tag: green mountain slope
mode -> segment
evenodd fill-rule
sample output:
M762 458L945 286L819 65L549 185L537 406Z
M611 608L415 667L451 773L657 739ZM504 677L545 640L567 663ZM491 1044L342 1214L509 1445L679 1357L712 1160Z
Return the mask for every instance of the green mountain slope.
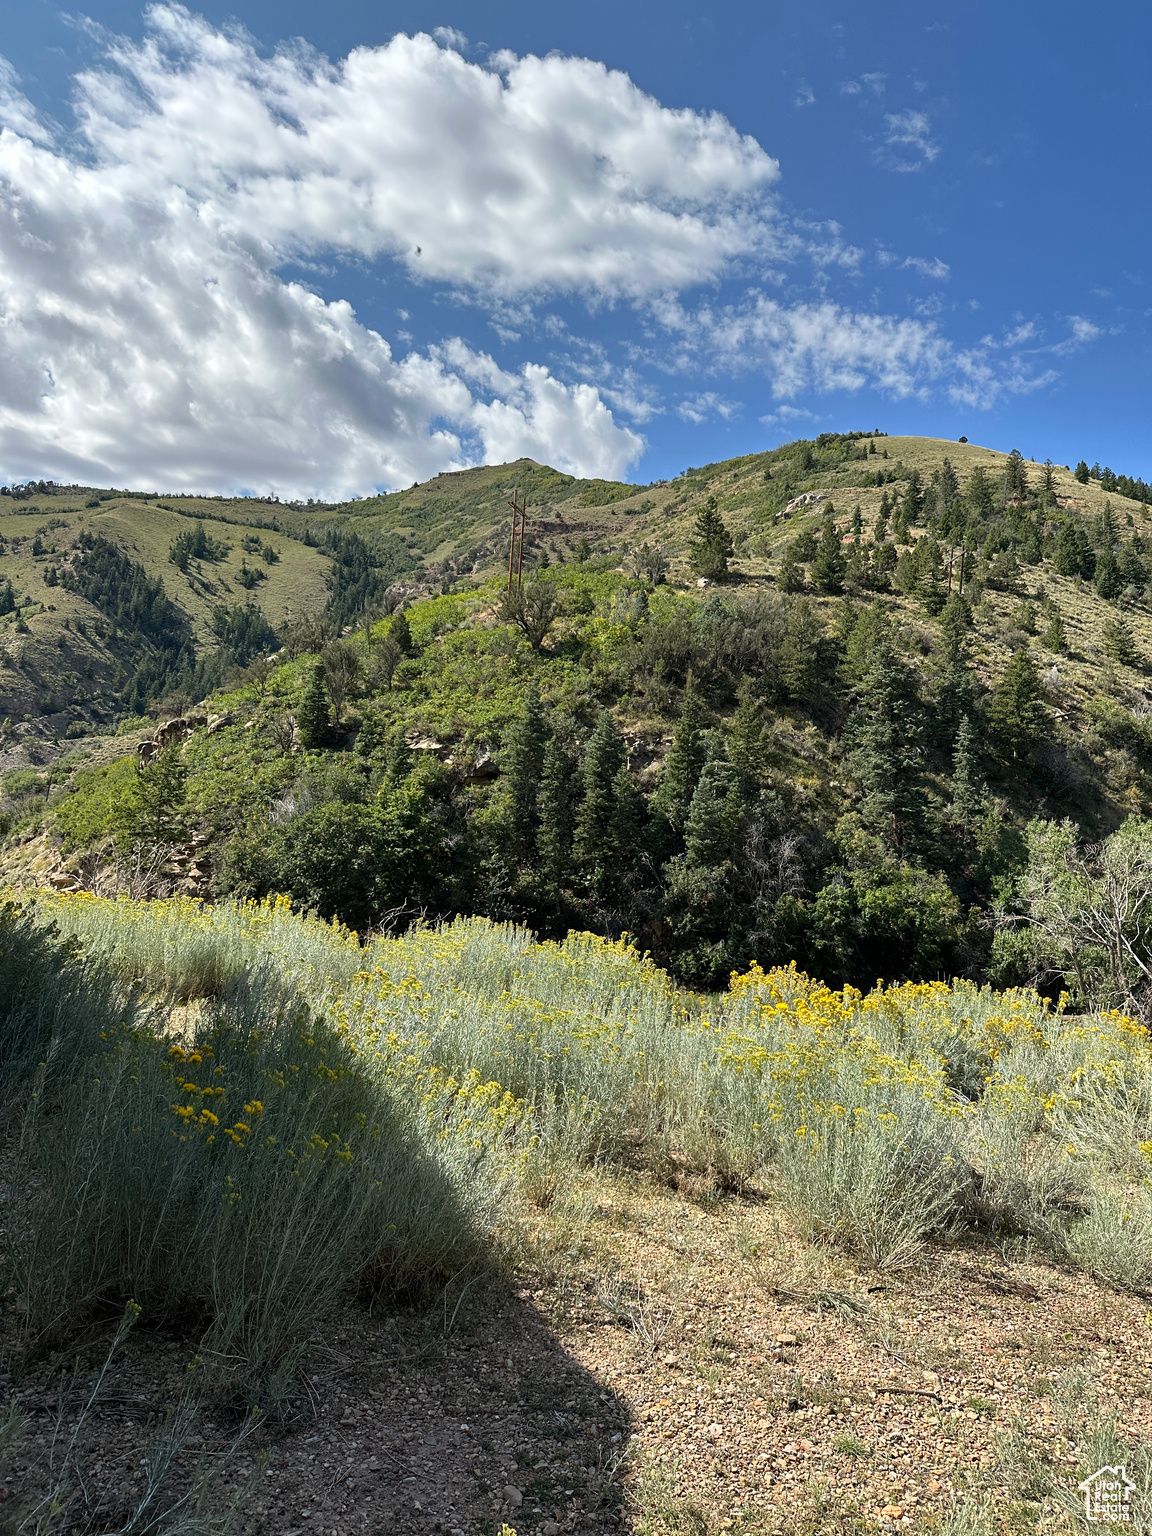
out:
M116 616L67 585L67 575L84 536L108 542L152 581L159 581L186 623L190 641L198 653L216 646L212 615L219 609L254 603L273 626L322 608L328 594L325 579L331 560L291 535L262 530L259 536L230 517L230 507L205 508L173 499L61 490L24 499L0 498L0 583L11 584L17 604L0 622L0 715L14 721L49 716L48 730L63 730L69 722L107 723L123 712L117 693L129 658L113 632ZM197 528L196 514L206 512L202 525L209 532L217 558L192 560L183 572L168 558L174 543ZM258 571L256 585L249 591L240 580ZM272 550L271 564L260 557L262 547Z
M1070 818L1093 837L1152 807L1152 713L1145 687L1152 635L1149 504L1083 475L969 444L854 434L821 438L695 470L647 488L572 480L528 461L472 471L344 507L124 499L77 507L40 535L43 553L15 547L25 585L52 559L67 563L67 539L108 529L188 618L193 647L211 659L221 606L252 598L281 630L281 650L215 685L206 707L225 722L187 734L161 779L133 767L131 738L54 742L59 717L6 731L0 813L9 822L8 874L116 884L150 837L154 888L257 895L273 890L360 927L465 911L526 921L547 934L575 926L635 934L686 981L714 986L732 966L796 959L825 975L860 980L961 969L981 975L991 962L989 912L1022 867L1029 818ZM509 495L528 497L525 603L505 603ZM705 511L734 546L725 580L708 583L696 535ZM245 539L281 551L265 582L239 589ZM201 526L210 548L183 571L167 557L172 543ZM65 610L20 614L32 638ZM16 617L7 616L0 641L16 644ZM4 526L32 522L23 505Z

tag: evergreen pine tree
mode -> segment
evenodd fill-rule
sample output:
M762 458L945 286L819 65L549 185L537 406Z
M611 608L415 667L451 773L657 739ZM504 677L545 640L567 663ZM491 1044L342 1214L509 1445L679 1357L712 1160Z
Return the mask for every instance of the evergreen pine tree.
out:
M1057 608L1053 613L1044 636L1044 643L1049 650L1058 655L1064 654L1067 647L1065 627L1061 614Z
M750 793L764 784L768 777L768 741L758 705L746 688L729 724L728 758L740 774L746 790Z
M827 593L836 593L842 590L847 568L847 562L842 548L840 536L833 518L829 516L824 521L815 556L811 568L812 579L819 589Z
M1122 586L1117 559L1114 550L1106 543L1097 553L1094 581L1095 589L1100 597L1109 601L1114 600L1119 594Z
M1100 519L1099 538L1099 544L1103 547L1115 549L1119 541L1111 499L1106 499L1103 512Z
M731 536L719 512L715 498L710 496L697 515L695 526L696 539L690 548L692 563L699 574L713 580L722 581L728 576L728 562L735 552Z
M871 569L868 574L869 585L877 592L883 592L890 589L892 576L896 568L898 556L894 545L884 543L873 545Z
M1022 455L1019 450L1014 448L1006 460L1003 488L1003 496L1005 501L1025 498L1028 491L1028 481L1025 463Z
M613 780L612 792L613 798L609 843L610 852L608 868L617 891L628 870L638 862L643 842L644 802L634 778L626 763L622 763Z
M901 525L909 530L920 522L923 509L923 499L922 481L919 471L914 469L910 474L907 487L901 500L899 517Z
M1076 576L1082 574L1082 554L1078 535L1081 530L1069 520L1062 522L1058 530L1052 553L1053 566L1057 573L1064 576Z
M1025 525L1020 547L1020 556L1028 564L1035 565L1039 563L1042 557L1042 544L1043 518L1039 516L1028 521Z
M543 771L545 753L549 732L537 685L533 679L526 691L524 713L509 726L505 745L505 763L501 781L505 801L504 810L507 826L507 839L512 851L523 859L531 858L535 845L538 787Z
M986 813L988 805L987 785L979 774L975 760L975 732L970 718L966 713L960 721L953 748L952 796L948 809L948 819L970 836Z
M790 605L784 638L778 656L778 669L781 686L794 703L812 703L820 693L822 665L821 644L824 632L807 599L801 599Z
M573 846L577 864L594 888L602 889L612 865L614 851L613 826L616 807L615 784L616 776L624 762L624 744L615 718L610 710L603 710L586 747L581 772L582 793L575 820Z
M985 469L982 465L977 465L973 470L965 490L965 499L971 512L980 523L992 515L995 510L995 496Z
M388 629L388 634L405 656L411 655L413 650L413 642L409 622L405 612L401 609L392 616Z
M850 688L857 684L869 665L873 652L891 646L891 628L888 614L882 606L871 604L857 611L854 604L850 614L846 600L841 605L837 634L842 646L842 671L846 686Z
M956 590L949 595L940 616L941 630L945 648L944 654L946 661L954 665L966 662L968 655L968 634L973 622L972 611L966 599Z
M886 643L875 647L859 684L845 731L849 770L860 789L857 813L864 828L878 837L893 851L902 850L914 837L921 821L923 799L917 750L922 730L922 715L913 678L908 668Z
M806 562L811 561L815 556L817 548L817 536L813 529L807 528L800 533L795 542L795 550L797 559Z
M704 732L707 725L707 713L690 676L683 695L680 714L654 799L655 807L673 827L679 830L683 828L691 801L705 758Z
M803 567L798 557L796 544L792 541L785 549L778 572L777 581L780 590L786 593L795 593L803 590L806 581Z
M185 832L184 815L187 790L187 774L179 744L172 741L149 762L139 764L130 794L126 798L122 824L131 844L160 849L181 842Z
M573 772L571 759L554 733L546 747L536 800L538 817L537 843L541 882L553 900L567 883L572 867L572 813Z
M941 510L950 509L956 505L960 499L960 486L957 474L949 458L945 457L937 480L937 500Z
M685 852L688 865L694 868L712 868L737 861L739 836L745 805L739 772L718 753L710 757L702 771L692 799L685 831Z
M989 717L1002 746L1015 760L1027 753L1038 739L1046 723L1047 715L1044 691L1028 648L1024 647L1014 653L1001 679L993 691L989 704Z
M1088 484L1090 477L1090 472L1086 461L1082 459L1078 463L1074 472L1074 477L1080 484Z
M413 755L408 745L403 727L397 726L391 738L385 762L383 784L385 791L397 788L411 773L413 765Z
M1143 540L1137 535L1133 535L1127 544L1122 547L1117 556L1118 568L1122 585L1127 586L1142 587L1147 582L1148 572L1144 557Z
M887 538L891 511L891 504L886 489L882 495L874 525L873 534L876 543L881 543Z
M319 749L328 742L330 734L330 706L325 681L325 672L322 662L317 662L310 668L304 699L296 714L297 727L301 744L307 749Z
M851 534L858 541L862 537L863 531L863 519L860 505L857 503L854 507L851 520Z
M1112 660L1126 666L1136 666L1139 658L1135 640L1131 627L1123 616L1118 615L1104 622L1102 636L1105 653Z

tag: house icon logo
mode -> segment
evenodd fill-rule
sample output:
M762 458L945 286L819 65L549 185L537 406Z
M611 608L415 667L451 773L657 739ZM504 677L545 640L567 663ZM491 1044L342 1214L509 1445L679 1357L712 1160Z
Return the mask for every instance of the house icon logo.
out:
M1131 1523L1133 1519L1133 1496L1136 1485L1127 1476L1125 1466L1103 1466L1077 1485L1084 1495L1087 1522Z

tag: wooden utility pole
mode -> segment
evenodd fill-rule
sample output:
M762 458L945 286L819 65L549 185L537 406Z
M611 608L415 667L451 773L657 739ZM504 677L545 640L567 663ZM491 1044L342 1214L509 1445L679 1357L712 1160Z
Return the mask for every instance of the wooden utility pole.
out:
M522 572L524 553L524 545L527 517L526 493L522 496L521 504L520 542L517 571L517 589L520 590L522 583Z
M510 503L512 511L512 518L508 570L507 591L511 592L514 567L514 561L516 544L517 520L519 513L519 507L515 491Z
M514 491L510 504L512 511L512 527L509 556L508 591L512 590L514 570L517 590L521 589L526 521L526 496ZM517 552L517 524L519 518L519 546Z

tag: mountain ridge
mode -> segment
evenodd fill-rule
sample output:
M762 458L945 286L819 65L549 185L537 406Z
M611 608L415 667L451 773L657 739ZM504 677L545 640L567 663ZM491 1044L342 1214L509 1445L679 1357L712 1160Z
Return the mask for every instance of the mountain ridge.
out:
M20 620L47 653L101 528L120 532L97 547L90 592L133 594L139 621L100 619L122 689L4 727L0 811L10 831L2 862L9 878L75 878L113 889L139 836L125 810L143 790L134 748L155 732L153 719L125 713L124 697L179 717L203 696L223 727L193 731L179 747L180 834L195 832L201 895L288 893L294 901L362 927L396 916L478 912L560 934L569 926L634 933L682 978L710 986L732 966L794 958L841 979L953 969L985 974L991 909L1020 871L1029 820L1069 818L1092 839L1152 809L1152 575L1152 514L1146 501L1106 493L1101 482L972 444L843 433L738 457L647 486L577 481L529 461L462 472L364 505L281 507L235 501L210 507L117 498L43 518L48 505L18 515L24 534L6 556L41 581L56 560L55 607L24 604L0 622L0 643L13 644ZM191 591L205 616L159 660L147 649L154 606ZM523 595L505 595L511 492L529 495ZM252 589L237 585L271 543L280 557ZM156 864L158 889L174 889L188 853ZM292 570L313 595L303 614L289 612Z

